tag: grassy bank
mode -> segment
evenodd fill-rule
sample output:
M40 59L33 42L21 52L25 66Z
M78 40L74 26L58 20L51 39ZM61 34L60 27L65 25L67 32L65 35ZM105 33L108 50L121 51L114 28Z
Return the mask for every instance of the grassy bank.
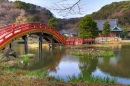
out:
M99 76L95 77L90 75L91 76L85 76L81 74L78 75L78 77L74 75L72 76L66 76L67 78L67 82L60 78L59 77L57 78L50 76L49 76L47 71L42 69L33 71L23 70L15 68L15 67L20 65L22 64L26 64L30 61L33 56L32 54L27 54L29 55L20 55L19 58L15 59L16 58L11 59L16 61L12 63L12 64L14 63L15 65L10 66L9 62L1 62L0 65L0 86L10 86L8 85L13 86L102 86L100 85L105 86L103 85L108 86L122 86L124 85L116 84L116 79L111 79L107 77L105 78L97 77ZM97 51L90 49L92 50L88 50L88 51L92 51L96 53L97 52L105 52L101 50L100 51L96 50ZM109 49L108 48L103 48L105 47L101 48L102 49ZM80 53L82 56L85 52L83 54L81 53ZM84 52L82 51L81 51L79 52ZM87 57L87 54L86 55Z
M48 71L46 70L41 69L33 71L32 71L17 69L17 65L18 67L21 63L22 60L24 62L21 64L27 63L31 60L29 56L28 58L28 55L22 55L17 59L14 60L18 62L13 62L16 64L12 66L10 66L9 62L11 61L5 62L0 62L0 86L9 86L7 85L16 86L79 86L96 85L101 85L99 84L106 85L114 85L112 86L116 85L116 79L111 79L107 77L105 78L97 77L99 76L95 77L90 75L91 76L85 76L81 74L77 75L79 76L72 75L74 76L66 76L67 78L67 82L64 80L58 77L58 78L53 77L48 75Z
M89 86L87 85L92 86L96 86L94 85L98 86L103 85L107 86L111 85L116 86L122 86L124 85L116 84L116 79L110 79L107 77L102 79L101 77L88 76L84 76L81 74L80 73L78 77L74 76L71 76L73 77L68 76L68 79L66 83L63 79L57 78L55 78L51 76L48 76L48 72L44 70L40 69L42 70L31 71L21 70L19 68L19 70L12 68L4 68L4 70L3 68L1 72L0 70L1 77L0 75L0 81L1 81L0 85L3 86L9 86L7 85L16 86Z

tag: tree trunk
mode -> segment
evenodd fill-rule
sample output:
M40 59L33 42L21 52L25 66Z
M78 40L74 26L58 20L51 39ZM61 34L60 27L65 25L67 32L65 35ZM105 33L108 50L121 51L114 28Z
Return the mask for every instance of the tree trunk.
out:
M107 42L107 35L105 35L106 39Z

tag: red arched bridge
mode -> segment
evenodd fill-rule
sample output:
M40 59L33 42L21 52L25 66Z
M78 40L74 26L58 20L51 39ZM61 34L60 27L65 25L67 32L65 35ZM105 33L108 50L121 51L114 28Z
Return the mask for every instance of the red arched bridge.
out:
M52 27L50 26L44 25L46 24L38 23L26 23L24 24L12 24L1 26L0 27L0 50L7 46L8 45L14 40L21 37L26 38L23 36L28 36L26 35L31 34L35 33L33 34L38 34L40 33L43 38L44 36L44 39L48 41L52 39L50 38L53 38L53 42L56 43L62 43L60 44L65 45L66 43L66 41L62 35L56 30ZM40 39L42 39L41 37Z

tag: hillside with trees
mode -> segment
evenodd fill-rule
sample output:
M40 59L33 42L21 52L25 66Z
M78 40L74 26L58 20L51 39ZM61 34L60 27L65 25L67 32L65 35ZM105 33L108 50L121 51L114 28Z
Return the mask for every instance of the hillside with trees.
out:
M128 26L130 23L130 1L123 1L121 2L114 2L110 4L106 5L103 7L98 11L91 14L92 18L96 20L97 19L118 19L119 23L119 25L123 26L121 27L125 26Z
M48 20L51 18L53 18L53 14L48 10L39 6L38 6L31 4L19 1L11 2L10 2L7 0L1 0L0 3L0 25L8 24L13 23L18 23L33 22L42 22L46 24L47 24Z
M17 23L34 22L41 22L47 24L51 20L49 19L55 18L51 12L45 8L32 4L19 1L11 2L10 2L7 0L0 0L0 25L8 24L13 23ZM100 10L89 15L91 16L93 20L104 19L118 19L119 21L119 25L122 27L130 26L130 2L128 1L124 1L120 2L114 2L110 4L106 5L100 9ZM78 27L82 18L72 18L70 19L57 19L57 30L61 30L63 29L67 30L71 32L79 30L78 29Z
M21 1L10 2L7 0L0 0L0 25L2 25L14 23L18 23L33 22L41 22L49 25L49 21L54 18L55 18L51 12L45 8L32 4L23 2ZM70 19L57 19L57 28L55 29L59 30L66 29L71 29L69 30L73 31L73 29L77 29L78 23L79 25L79 21L80 19L78 18L74 18Z
M94 20L111 19L118 19L118 25L123 29L129 28L130 24L130 1L123 1L119 2L114 2L110 4L103 6L99 11L95 12L94 12L91 14L90 15L92 18ZM77 30L77 29L82 18L73 18L69 19L66 20L66 19L59 20L63 22L62 24L64 24L64 28L62 29L72 29L73 31ZM89 15L85 15L88 16L89 16Z
M20 15L18 14L21 14L22 10L18 9L14 9L14 4L9 2L0 2L0 25L9 24L10 23L14 23L16 18Z

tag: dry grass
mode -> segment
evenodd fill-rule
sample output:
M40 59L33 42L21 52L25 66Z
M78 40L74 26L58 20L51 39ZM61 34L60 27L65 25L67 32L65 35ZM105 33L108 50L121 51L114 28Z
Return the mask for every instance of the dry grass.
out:
M7 73L3 74L0 74L0 86L124 86L126 85L118 84L94 84L82 82L77 83L75 82L65 83L67 82L58 82L50 81L49 78L43 79L36 78L34 77L35 78L23 77L23 76L11 73Z

